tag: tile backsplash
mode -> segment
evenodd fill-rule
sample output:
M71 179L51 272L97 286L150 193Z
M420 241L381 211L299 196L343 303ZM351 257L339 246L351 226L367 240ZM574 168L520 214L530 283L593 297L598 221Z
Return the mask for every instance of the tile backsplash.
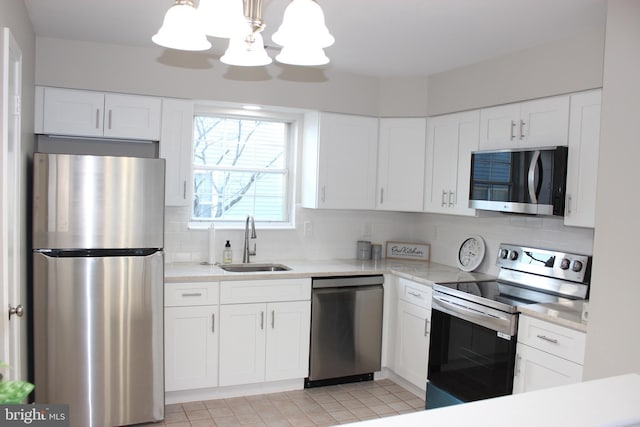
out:
M485 258L478 270L496 275L495 259L499 243L504 242L588 254L592 254L593 238L593 229L565 227L561 218L510 215L491 212L480 212L476 218L434 214L363 211L319 210L296 208L295 229L273 229L257 227L257 238L251 242L257 244L257 254L251 259L256 262L298 259L320 260L327 259L348 259L356 257L357 240L370 240L374 243L384 244L388 240L431 243L431 261L455 266L457 249L463 238L469 234L478 234L484 239L487 249ZM189 229L189 208L166 207L165 242L166 259L168 263L183 262L198 263L207 261L209 248L207 229ZM241 262L244 233L243 229L217 226L215 233L215 260L221 262L225 241L230 240L233 251L233 262Z

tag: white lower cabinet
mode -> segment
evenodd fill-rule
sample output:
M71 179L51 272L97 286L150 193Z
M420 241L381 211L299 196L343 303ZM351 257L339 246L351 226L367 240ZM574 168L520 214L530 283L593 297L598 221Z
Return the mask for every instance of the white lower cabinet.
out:
M220 339L219 382L220 386L247 384L290 379L303 378L308 375L310 319L310 279L222 282L220 317ZM240 303L247 289L253 289L257 292L245 296L252 303ZM304 300L292 301L287 300L300 298ZM261 299L265 302L252 302ZM280 299L271 303L271 299Z
M402 278L399 281L396 326L394 368L395 373L424 391L426 386L428 358L430 325L431 307L431 288L426 285L419 284Z
M518 336L514 377L513 393L519 393L575 383L582 381L585 340L585 333L527 316L522 314L519 319Z
M164 321L165 329L164 333L165 363L165 388L166 392L214 387L218 387L218 339L219 329L218 302L218 283L206 283L171 283L165 284L165 317Z

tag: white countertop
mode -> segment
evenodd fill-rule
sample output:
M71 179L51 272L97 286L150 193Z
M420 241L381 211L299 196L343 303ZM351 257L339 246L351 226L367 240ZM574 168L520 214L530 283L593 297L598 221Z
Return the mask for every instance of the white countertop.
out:
M407 260L395 260L365 261L349 259L343 260L320 260L316 261L300 260L281 260L277 262L291 267L290 271L272 272L226 272L217 265L190 263L181 263L169 264L165 266L165 283L230 280L321 277L343 275L393 274L429 286L435 283L440 283L495 279L495 276L479 273L470 273L461 271L457 268L437 263ZM582 301L569 301L560 303L539 304L520 307L522 313L581 331L586 332L586 322L581 321L582 307Z
M614 377L536 391L468 403L447 407L350 424L359 427L395 427L430 426L445 427L449 426L500 427L504 426L533 427L594 427L617 426L640 426L640 374L629 374Z
M489 280L496 277L481 273L469 273L461 271L457 268L431 262L427 262L383 259L379 261L341 260L322 260L318 261L296 260L283 260L277 262L288 266L292 270L275 272L255 272L247 273L227 272L216 265L186 263L166 264L165 269L165 282L232 280L287 278L316 277L343 275L359 275L392 273L402 277L429 285L440 282L472 281L477 280Z

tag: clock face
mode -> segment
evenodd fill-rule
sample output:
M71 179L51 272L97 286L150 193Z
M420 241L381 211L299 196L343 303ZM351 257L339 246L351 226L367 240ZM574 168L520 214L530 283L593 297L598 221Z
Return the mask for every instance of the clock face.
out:
M485 250L484 242L480 236L470 236L464 239L459 249L457 260L459 268L464 271L473 271L478 267L484 258Z

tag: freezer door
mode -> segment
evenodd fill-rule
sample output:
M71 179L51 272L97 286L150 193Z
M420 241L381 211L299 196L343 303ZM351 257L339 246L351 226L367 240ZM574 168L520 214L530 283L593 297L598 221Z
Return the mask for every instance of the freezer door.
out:
M163 248L165 163L163 159L34 153L33 233L33 249L72 249Z
M34 253L34 349L36 402L69 404L71 426L86 427L103 427L163 420L164 412L163 342L163 253L160 251L148 256L114 257L50 257L41 253Z

